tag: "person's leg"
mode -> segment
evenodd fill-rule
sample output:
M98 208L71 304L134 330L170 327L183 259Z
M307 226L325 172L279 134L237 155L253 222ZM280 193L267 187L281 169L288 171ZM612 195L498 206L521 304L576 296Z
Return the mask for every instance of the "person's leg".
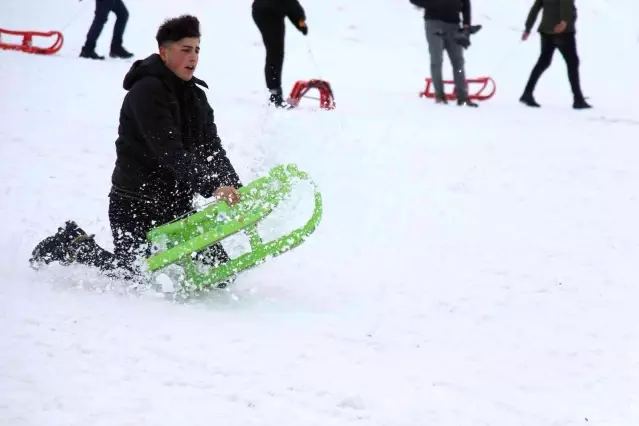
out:
M133 268L140 257L148 257L150 250L146 237L148 231L164 222L163 212L155 206L153 201L111 192L109 206L109 218L113 239L115 257L122 263L129 265Z
M118 278L128 279L133 276L127 265L123 263L113 254L99 246L95 241L93 235L89 235L73 221L67 221L64 226L60 227L56 233L40 242L34 249L30 261L31 266L37 269L40 265L58 262L64 265L75 263L98 268L108 276Z
M560 34L556 38L556 44L566 63L568 76L574 100L573 107L579 109L590 108L586 101L582 91L580 80L579 69L580 62L577 50L575 33Z
M129 265L129 270L136 271L140 268L136 265L140 259L149 257L152 253L152 249L146 237L147 233L152 229L173 221L185 218L194 212L188 200L177 200L170 204L165 204L161 209L155 201L145 200L135 196L129 196L125 194L111 192L110 197L109 215L114 243L114 254L119 264ZM195 255L195 260L207 266L214 267L229 260L229 256L219 242ZM225 287L234 281L235 277L233 276L218 284L218 288Z
M436 20L425 20L425 30L430 59L430 65L431 77L437 101L440 102L446 102L442 70L443 63L444 41L442 36L444 23Z
M282 77L285 52L285 24L284 20L278 17L274 17L270 20L269 29L266 36L266 44L267 53L266 58L267 68L269 69L268 86L269 90L274 90L278 93L282 94Z
M553 38L554 36L541 33L540 36L540 54L538 59L532 70L520 101L530 106L539 106L534 99L533 92L542 74L548 69L551 64L554 51L556 46Z
M122 0L114 0L111 9L116 16L116 21L114 27L112 40L110 50L110 57L129 58L134 55L127 51L123 48L123 37L129 16L128 10Z
M109 196L109 219L113 237L114 252L110 253L95 242L93 235L89 235L73 221L67 221L64 226L59 228L57 233L44 239L34 248L30 262L33 267L54 262L59 262L66 265L76 263L98 268L108 276L116 278L131 279L140 277L137 261L150 255L150 248L147 243L146 234L152 228L168 222L187 212L190 208L181 204L159 208L154 201L112 192Z
M80 56L85 58L98 59L104 59L104 57L96 54L95 50L98 39L108 19L108 15L114 0L96 0L96 7L93 21L86 36L86 40L84 45L82 48Z
M206 267L214 268L229 261L232 260L220 242L205 249L195 255L195 261ZM232 275L226 279L215 284L215 287L222 289L227 287L235 281L237 275Z
M446 24L444 28L445 29L444 42L444 47L451 63L457 101L458 105L466 105L474 107L479 105L468 98L468 90L465 71L465 62L463 48L457 41L459 29L457 25L453 24Z
M110 193L110 202L109 213L114 243L114 254L120 264L128 264L132 270L137 270L137 262L142 258L147 258L151 255L152 251L146 236L150 230L170 222L187 217L194 212L188 200L176 200L171 204L167 204L160 208L156 202L120 194ZM205 265L214 267L229 260L229 256L219 242L195 255L195 260ZM217 285L218 289L225 287L234 281L235 277L230 277L229 279Z
M274 13L257 9L253 9L253 18L261 34L266 51L264 71L265 80L267 88L272 93L271 100L275 97L281 100L282 96L282 76L285 51L285 22L283 17Z

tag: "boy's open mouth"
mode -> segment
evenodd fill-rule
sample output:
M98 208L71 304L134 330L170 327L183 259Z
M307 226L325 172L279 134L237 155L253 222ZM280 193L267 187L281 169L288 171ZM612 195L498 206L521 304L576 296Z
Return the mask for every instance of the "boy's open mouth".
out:
M187 69L191 71L192 71L196 68L193 66L186 66Z

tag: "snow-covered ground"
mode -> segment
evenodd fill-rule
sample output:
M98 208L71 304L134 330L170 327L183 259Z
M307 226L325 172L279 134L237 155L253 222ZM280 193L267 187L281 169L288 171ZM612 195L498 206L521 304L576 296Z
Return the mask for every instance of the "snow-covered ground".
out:
M407 1L373 0L357 2L305 0L310 32L306 39L288 25L285 89L298 79L323 78L332 83L338 106L333 112L312 111L310 99L297 111L271 111L264 106L262 41L250 18L250 2L130 0L125 46L141 57L155 51L154 31L165 17L194 12L202 19L202 55L197 75L210 84L209 96L224 143L243 180L250 181L279 163L297 163L321 187L325 213L318 231L301 247L239 277L234 287L198 304L182 305L143 295L124 295L119 286L81 267L33 272L26 262L34 245L68 219L74 219L108 249L112 247L106 209L123 78L131 62L109 60L97 63L76 58L92 16L93 1L4 0L0 6L0 28L64 30L65 46L55 58L0 51L0 233L0 424L10 426L326 425L549 426L636 426L639 422L639 269L639 171L637 167L639 110L636 64L638 5L630 0L579 1L579 44L584 89L595 109L575 112L560 54L537 88L541 110L527 109L516 102L538 53L537 36L524 44L518 41L530 1L474 1L474 22L486 25L466 54L468 77L491 75L497 82L497 94L477 110L438 106L417 97L429 68L421 15ZM99 52L108 53L113 17L99 40Z

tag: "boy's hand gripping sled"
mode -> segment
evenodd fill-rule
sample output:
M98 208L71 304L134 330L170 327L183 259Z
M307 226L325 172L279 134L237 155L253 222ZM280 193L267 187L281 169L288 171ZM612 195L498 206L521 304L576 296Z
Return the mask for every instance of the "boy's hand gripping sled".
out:
M240 201L231 207L225 201L219 201L185 218L155 228L148 232L147 239L158 251L146 259L147 270L152 272L174 263L181 265L185 270L187 282L199 290L210 287L242 271L262 263L269 257L274 257L294 248L303 242L316 228L321 220L322 210L322 199L316 185L308 178L307 174L297 169L296 165L279 165L270 170L269 175L258 179L238 189ZM311 217L305 225L275 240L263 243L257 231L257 223L271 212L291 191L295 180L307 180L313 185L315 206ZM242 230L249 235L251 251L204 271L192 258L195 254Z

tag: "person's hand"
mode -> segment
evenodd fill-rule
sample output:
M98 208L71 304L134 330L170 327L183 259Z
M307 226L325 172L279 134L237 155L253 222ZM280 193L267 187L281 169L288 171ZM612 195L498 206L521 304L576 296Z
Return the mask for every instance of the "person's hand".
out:
M308 28L305 22L305 20L301 19L298 22L298 23L297 27L302 34L306 36L308 33Z
M522 33L521 39L522 41L526 41L529 37L529 33L525 31L525 32Z
M567 25L566 21L561 21L559 24L555 25L554 29L555 33L561 33L566 29Z
M217 200L221 200L226 201L230 205L237 203L240 199L240 195L236 188L229 186L224 186L219 188L215 191L214 196Z

